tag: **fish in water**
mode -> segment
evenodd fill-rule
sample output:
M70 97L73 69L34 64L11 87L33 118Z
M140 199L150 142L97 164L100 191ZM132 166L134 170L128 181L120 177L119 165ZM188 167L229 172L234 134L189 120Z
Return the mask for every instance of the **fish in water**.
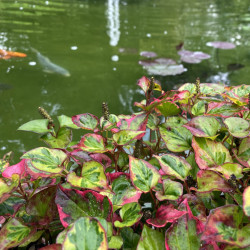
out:
M24 53L11 51L7 51L2 49L0 49L0 59L8 59L12 57L25 57L28 56Z
M38 61L41 65L43 67L43 71L47 73L56 73L62 75L66 77L68 77L70 76L70 72L64 68L50 61L50 59L44 56L37 50L33 48L31 48L32 51L36 53Z
M6 90L13 88L12 87L12 86L8 84L0 83L0 92Z

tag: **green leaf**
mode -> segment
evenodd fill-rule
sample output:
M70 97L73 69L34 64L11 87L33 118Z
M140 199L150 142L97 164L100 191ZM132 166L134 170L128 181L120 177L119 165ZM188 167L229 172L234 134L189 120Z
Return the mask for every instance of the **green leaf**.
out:
M68 116L64 115L59 115L61 116L57 116L59 123L59 124L61 128L64 127L75 129L79 129L79 127L72 122L72 118Z
M25 159L29 159L33 167L44 172L52 173L54 174L58 174L62 172L64 168L63 165L64 161L66 160L67 156L62 150L56 149L49 149L44 147L40 147L29 151L20 158Z
M79 149L80 148L84 151L96 153L102 153L107 151L106 147L105 149L104 139L101 135L93 134L85 134L81 139L80 143L78 145Z
M17 247L25 247L29 245L31 243L36 241L40 239L40 238L44 232L44 230L39 230L41 231L34 232L33 234L29 235L29 237L24 241L25 242L21 244Z
M215 168L209 168L214 171L222 173L226 179L229 179L232 174L235 175L236 178L239 179L243 177L242 172L243 167L240 164L236 163L226 163L220 166L216 166Z
M159 201L168 200L177 200L183 193L183 187L181 183L174 181L173 181L169 179L165 179L164 181L163 179L163 190L161 191L157 191L155 195L156 195L156 197Z
M161 127L160 128L160 133L162 138L166 144L167 147L170 151L175 152L182 152L191 148L192 135L187 129L180 126L175 126L177 127L172 126L174 127L167 127L169 128Z
M123 250L136 250L138 242L140 238L140 236L139 235L133 232L132 228L126 227L122 228L121 229L121 235L123 239Z
M197 175L198 192L209 192L217 190L219 191L228 192L232 191L232 188L224 178L219 174L213 171L207 170L200 170Z
M164 234L161 232L149 228L145 223L143 229L137 248L137 250L161 250L165 249L165 243Z
M174 116L180 113L181 111L178 105L172 102L168 101L168 102L161 103L158 105L157 106L156 110L162 115L166 117L173 116Z
M160 156L155 156L159 162L162 168L162 169L167 175L174 176L179 179L183 181L187 177L189 172L191 168L190 164L185 160L180 157L173 155L169 154L165 154Z
M196 94L196 85L192 83L187 83L183 85L177 90L181 91L185 90L189 91L189 92L191 96L195 94Z
M204 115L204 114L206 111L206 106L207 102L202 100L200 101L199 101L193 105L192 110L191 108L191 113L195 116L197 116Z
M119 145L125 145L132 141L133 140L137 139L138 136L141 137L145 134L145 131L139 131L125 130L121 130L113 135L113 138L115 142Z
M125 227L129 227L133 225L140 220L142 216L141 211L141 207L138 203L134 202L133 203L129 203L124 205L121 209L119 213L122 220L122 222L118 221L115 221L114 223L115 227L119 227L120 228Z
M168 117L165 123L161 125L167 128L170 127L170 128L180 126L182 127L182 125L186 124L188 121L182 117L178 116L174 116L172 117Z
M95 130L97 127L99 123L99 122L97 117L93 115L88 113L84 113L84 114L77 115L72 117L72 120L75 125L83 129L90 130Z
M207 115L211 115L215 116L224 117L224 118L232 116L237 113L240 112L242 108L234 104L223 102L220 103L216 102L210 102L208 106L207 113Z
M245 163L244 166L249 167L250 167L250 137L246 137L248 138L244 138L241 142L240 147L239 145L238 155L239 159Z
M108 186L107 179L104 172L104 168L103 165L98 162L94 161L88 161L83 164L82 170L81 177L79 177L73 172L69 173L67 177L67 181L72 185L78 187L91 189L97 191L101 191L105 189L109 189Z
M13 174L12 176L12 180L10 185L7 184L4 180L5 179L0 178L0 204L9 198L11 193L16 189L19 184L20 176L17 174Z
M19 245L19 244L24 242L25 240L29 235L31 231L31 228L28 227L21 223L18 219L14 218L11 218L3 227L0 232L0 249L8 249Z
M51 132L54 130L48 128L49 120L47 119L36 119L38 120L33 120L26 123L20 126L17 130L26 131L34 132L37 133L41 134Z
M231 135L238 138L242 138L246 137L250 134L249 127L249 122L241 118L237 117L231 117L226 119L225 118L224 122L228 129Z
M200 169L207 169L207 168L215 166L224 164L226 162L233 162L232 158L228 150L222 143L209 140L209 139L204 138L194 137L192 141L192 146L194 150L195 154L195 158L198 165Z
M69 145L72 140L72 133L71 129L70 129L66 127L63 127L59 129L56 135L57 136L54 136L50 133L48 133L42 136L40 139L46 143L49 147L54 148L65 148Z
M166 248L169 249L174 250L176 249L181 250L185 250L189 249L192 250L196 250L200 249L200 237L201 236L197 235L196 222L194 219L188 219L188 215L183 215L185 216L180 217L171 227L167 229L166 234Z
M123 245L123 241L121 236L111 236L111 237L108 242L108 248L111 249L120 249L122 246Z
M130 178L136 188L143 192L149 192L158 182L160 178L160 174L159 174L157 169L149 163L146 161L129 156L130 177Z
M156 130L158 125L160 122L159 118L154 114L150 114L148 117L147 127L152 130Z
M221 127L220 123L218 122L216 118L212 117L204 116L199 116L192 119L191 120L191 121L184 125L183 126L189 130L194 136L199 137L209 137L214 138L218 131Z
M246 188L245 189L243 193L243 211L245 212L246 216L250 217L250 186L249 186Z
M108 245L106 233L102 226L101 225L96 219L87 217L83 217L81 218L80 218L76 221L68 232L62 245L63 249L72 250L106 250L108 249Z

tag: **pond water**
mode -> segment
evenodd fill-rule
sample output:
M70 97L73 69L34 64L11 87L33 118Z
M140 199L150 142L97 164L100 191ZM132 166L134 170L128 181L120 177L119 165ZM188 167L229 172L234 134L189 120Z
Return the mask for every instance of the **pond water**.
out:
M150 72L137 62L147 59L139 55L143 51L151 51L157 53L159 58L171 58L187 69L184 73L174 76L165 76L155 75L156 79L160 81L164 89L169 89L186 82L194 82L199 75L201 82L222 82L235 85L249 83L250 60L250 9L249 0L210 0L206 1L200 0L64 0L58 1L26 0L0 0L0 49L22 52L28 57L15 57L0 60L0 157L11 150L16 152L16 156L30 149L43 144L37 141L38 136L34 134L16 131L20 125L33 119L41 119L36 109L41 105L54 117L63 114L70 116L87 112L101 116L101 102L108 101L110 112L116 114L134 112L133 101L143 98L136 85L137 79L144 75L150 76ZM201 51L210 55L211 57L196 64L182 63L175 47L180 43L184 44L184 50ZM215 49L205 44L213 41L233 42L237 48L229 50Z

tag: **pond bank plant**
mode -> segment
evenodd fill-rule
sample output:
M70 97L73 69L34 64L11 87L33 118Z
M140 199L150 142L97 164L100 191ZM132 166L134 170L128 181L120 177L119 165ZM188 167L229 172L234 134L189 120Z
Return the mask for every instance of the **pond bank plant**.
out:
M23 154L19 162L12 164L8 153L1 158L0 165L0 222L2 226L0 232L0 249L7 249L16 247L26 249L33 245L49 249L127 249L184 249L231 249L248 248L250 244L250 190L249 186L250 174L250 135L249 123L250 117L249 100L250 86L244 85L230 87L219 84L200 83L198 78L195 83L186 83L177 90L165 91L151 79L143 77L137 83L145 95L145 99L134 104L140 111L130 115L120 115L110 114L107 104L103 103L103 116L99 118L92 114L86 113L70 117L63 115L57 117L59 127L44 109L38 108L44 119L30 121L20 126L19 130L37 132L46 146L32 149ZM77 142L72 141L72 133L73 129L82 129L83 137ZM156 99L154 92L158 92Z

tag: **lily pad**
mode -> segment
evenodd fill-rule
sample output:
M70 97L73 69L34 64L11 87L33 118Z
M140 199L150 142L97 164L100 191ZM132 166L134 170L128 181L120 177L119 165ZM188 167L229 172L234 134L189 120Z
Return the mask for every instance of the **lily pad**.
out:
M159 75L163 76L174 75L182 74L182 73L187 71L187 70L182 64L176 65L157 64L156 64L149 66L145 66L143 67L147 70L148 74L155 75Z
M225 50L229 49L233 49L237 46L235 44L228 42L219 41L215 41L213 42L207 42L206 45L212 47L221 49L225 49Z
M150 51L142 51L141 53L140 51L140 56L146 57L149 58L155 57L158 55L154 52Z
M210 55L200 51L192 51L184 50L180 50L179 52L178 50L178 54L181 56L181 60L184 62L194 64L200 63L202 60L211 58L211 56Z

